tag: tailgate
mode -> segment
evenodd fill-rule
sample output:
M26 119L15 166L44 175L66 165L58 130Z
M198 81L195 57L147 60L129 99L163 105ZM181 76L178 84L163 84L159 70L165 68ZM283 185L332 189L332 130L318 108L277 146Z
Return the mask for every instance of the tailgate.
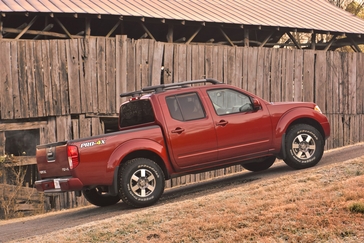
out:
M62 177L71 175L69 168L67 148L67 141L63 142L55 143L44 145L38 145L36 148L36 157L38 169L40 175L42 179L49 178L58 177Z

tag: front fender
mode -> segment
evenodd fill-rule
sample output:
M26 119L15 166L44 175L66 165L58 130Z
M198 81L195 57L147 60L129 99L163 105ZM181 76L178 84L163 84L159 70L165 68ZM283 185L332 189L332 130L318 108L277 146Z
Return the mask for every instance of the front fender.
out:
M319 124L319 125L327 123L327 119L325 116L318 112L310 108L296 108L298 109L293 109L284 114L277 123L274 136L274 147L279 151L281 150L282 140L282 138L287 131L288 127L293 123L298 120L303 119L307 120L311 120L315 123Z

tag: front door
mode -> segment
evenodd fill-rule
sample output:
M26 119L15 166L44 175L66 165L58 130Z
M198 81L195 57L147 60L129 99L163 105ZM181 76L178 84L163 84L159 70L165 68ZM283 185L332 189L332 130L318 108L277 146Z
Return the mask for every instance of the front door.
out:
M215 111L213 118L215 122L218 145L218 158L221 160L237 158L257 154L266 153L271 145L272 137L272 132L271 123L268 111L264 109L258 110L254 110L253 107L252 98L248 95L232 89L213 89L207 91Z

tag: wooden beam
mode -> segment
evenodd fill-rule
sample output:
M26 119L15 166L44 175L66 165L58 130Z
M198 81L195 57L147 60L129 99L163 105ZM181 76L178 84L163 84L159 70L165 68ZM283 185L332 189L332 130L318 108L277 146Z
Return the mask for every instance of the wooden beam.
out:
M185 44L189 44L195 37L200 31L202 28L202 26L200 26L190 38L189 38Z
M110 36L117 28L121 23L122 20L118 20L118 21L114 26L109 32L106 36L106 37L110 37Z
M336 40L337 35L334 35L328 43L326 47L324 49L324 51L330 50L329 49L331 46Z
M43 33L43 32L48 31L53 28L53 24L50 24L46 26L41 32L41 33L34 37L33 40L37 40Z
M167 42L169 43L173 43L173 34L174 26L171 24L169 24L168 27L168 32L166 36Z
M72 36L62 23L61 23L57 17L54 17L54 19L57 23L62 29L65 33L70 39L73 39Z
M154 40L156 39L154 37L144 24L143 22L138 22L140 23L142 27L150 37Z
M274 30L270 32L270 33L263 41L260 45L259 47L264 47L264 45L268 42L271 37L275 32Z
M23 34L28 31L28 30L34 23L38 17L39 16L35 16L31 21L18 35L15 39L20 39Z
M228 41L231 46L235 46L231 40L223 30L220 26L218 27L220 31L223 35L227 41Z
M21 30L27 26L27 23L24 23L22 24L15 29L17 29L21 31ZM6 35L5 33L3 37L6 37L10 35L10 33L7 33L4 31L2 31L6 33Z
M356 52L360 52L361 53L362 52L360 48L356 42L355 43L354 39L349 36L348 37L351 42L353 47L352 47Z
M39 129L39 128L47 126L47 121L39 121L37 122L27 122L9 123L1 123L0 126L0 131L9 131L20 130L24 130Z
M69 37L65 34L62 34L58 33L45 31L33 30L29 30L24 33L26 34L34 35L38 35L51 36L61 38L67 38ZM4 32L11 33L20 33L22 30L17 29L13 28L4 28ZM75 37L77 36L72 36Z
M244 45L245 47L249 47L249 29L248 28L244 28Z
M302 49L300 45L290 32L288 30L287 34L293 42L298 49Z

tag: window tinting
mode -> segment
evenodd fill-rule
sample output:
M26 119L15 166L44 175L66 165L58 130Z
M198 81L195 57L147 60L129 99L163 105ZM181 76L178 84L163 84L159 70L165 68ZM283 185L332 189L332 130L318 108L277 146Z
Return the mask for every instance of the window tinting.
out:
M153 109L149 100L139 100L135 101L132 101L121 106L120 111L120 127L122 127L133 126L151 122L154 122L155 119Z
M252 111L253 110L253 106L250 97L247 95L231 89L215 89L207 91L211 101L212 102L216 112L218 115L222 115L235 113Z
M170 114L172 118L177 120L184 121L199 119L200 119L205 117L205 113L198 96L196 93L188 93L190 94L185 94L174 96L172 96L166 97L166 101Z

